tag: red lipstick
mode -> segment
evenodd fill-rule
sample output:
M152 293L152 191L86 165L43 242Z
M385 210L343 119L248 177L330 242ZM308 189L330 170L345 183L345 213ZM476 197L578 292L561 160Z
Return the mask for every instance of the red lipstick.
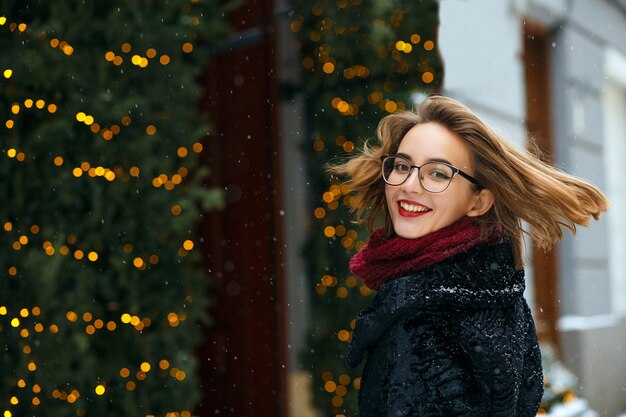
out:
M413 218L421 216L431 211L431 209L418 203L412 201L404 200L400 200L397 204L399 214L403 217ZM404 208L403 208L401 204L407 205L420 208L418 212L414 210L410 211Z

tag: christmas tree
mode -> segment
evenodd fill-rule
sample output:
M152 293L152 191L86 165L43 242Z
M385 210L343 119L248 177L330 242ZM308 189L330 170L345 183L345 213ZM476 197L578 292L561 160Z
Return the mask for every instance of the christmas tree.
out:
M315 195L313 216L317 219L317 226L311 230L306 251L313 295L308 349L302 356L306 367L313 375L314 405L325 416L356 415L356 398L360 382L361 369L351 370L342 363L351 335L353 321L359 309L367 303L371 291L347 271L349 258L368 240L368 232L351 222L352 218L348 211L353 197L341 178L331 178L324 169L339 158L345 158L373 137L378 122L384 115L411 107L415 94L435 91L441 85L443 73L441 61L437 52L438 3L434 1L325 0L313 3L301 0L295 1L297 13L291 24L291 29L298 34L301 57L303 86L307 99L307 112L309 171Z
M3 416L189 416L200 396L193 349L209 319L206 314L208 276L198 268L198 239L193 235L202 211L221 206L220 192L201 187L207 173L196 165L209 127L196 109L201 90L195 81L206 59L200 47L214 41L227 30L220 0L119 1L0 1L0 200L0 346L4 349L0 363L0 397Z

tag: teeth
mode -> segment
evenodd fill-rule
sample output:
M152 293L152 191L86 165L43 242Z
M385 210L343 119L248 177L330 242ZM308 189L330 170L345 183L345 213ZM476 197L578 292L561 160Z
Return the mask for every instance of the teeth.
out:
M405 210L411 212L425 212L429 210L428 208L421 206L409 204L405 202L400 202L400 206Z

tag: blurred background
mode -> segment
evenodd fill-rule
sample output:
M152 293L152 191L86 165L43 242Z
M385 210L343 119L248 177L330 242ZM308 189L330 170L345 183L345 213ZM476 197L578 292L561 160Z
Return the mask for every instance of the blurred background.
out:
M356 416L360 369L350 370L343 363L356 313L371 300L372 292L347 271L348 260L369 238L349 217L350 189L324 171L329 162L349 156L367 140L374 141L375 126L384 115L411 107L427 94L442 92L467 104L522 150L532 142L558 167L598 185L609 197L612 209L598 221L566 238L549 254L526 245L527 292L542 343L546 388L540 414L555 416L626 416L626 219L626 184L622 170L626 152L626 0L311 0L23 1L0 0L0 347L0 409L4 416L156 416L337 417Z

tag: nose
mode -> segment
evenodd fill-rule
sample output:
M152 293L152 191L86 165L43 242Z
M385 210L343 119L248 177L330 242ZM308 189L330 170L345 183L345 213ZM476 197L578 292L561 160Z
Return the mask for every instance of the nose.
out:
M424 189L421 183L420 178L420 173L418 168L414 167L407 178L401 186L401 188L403 191L419 193L419 194L423 193Z

